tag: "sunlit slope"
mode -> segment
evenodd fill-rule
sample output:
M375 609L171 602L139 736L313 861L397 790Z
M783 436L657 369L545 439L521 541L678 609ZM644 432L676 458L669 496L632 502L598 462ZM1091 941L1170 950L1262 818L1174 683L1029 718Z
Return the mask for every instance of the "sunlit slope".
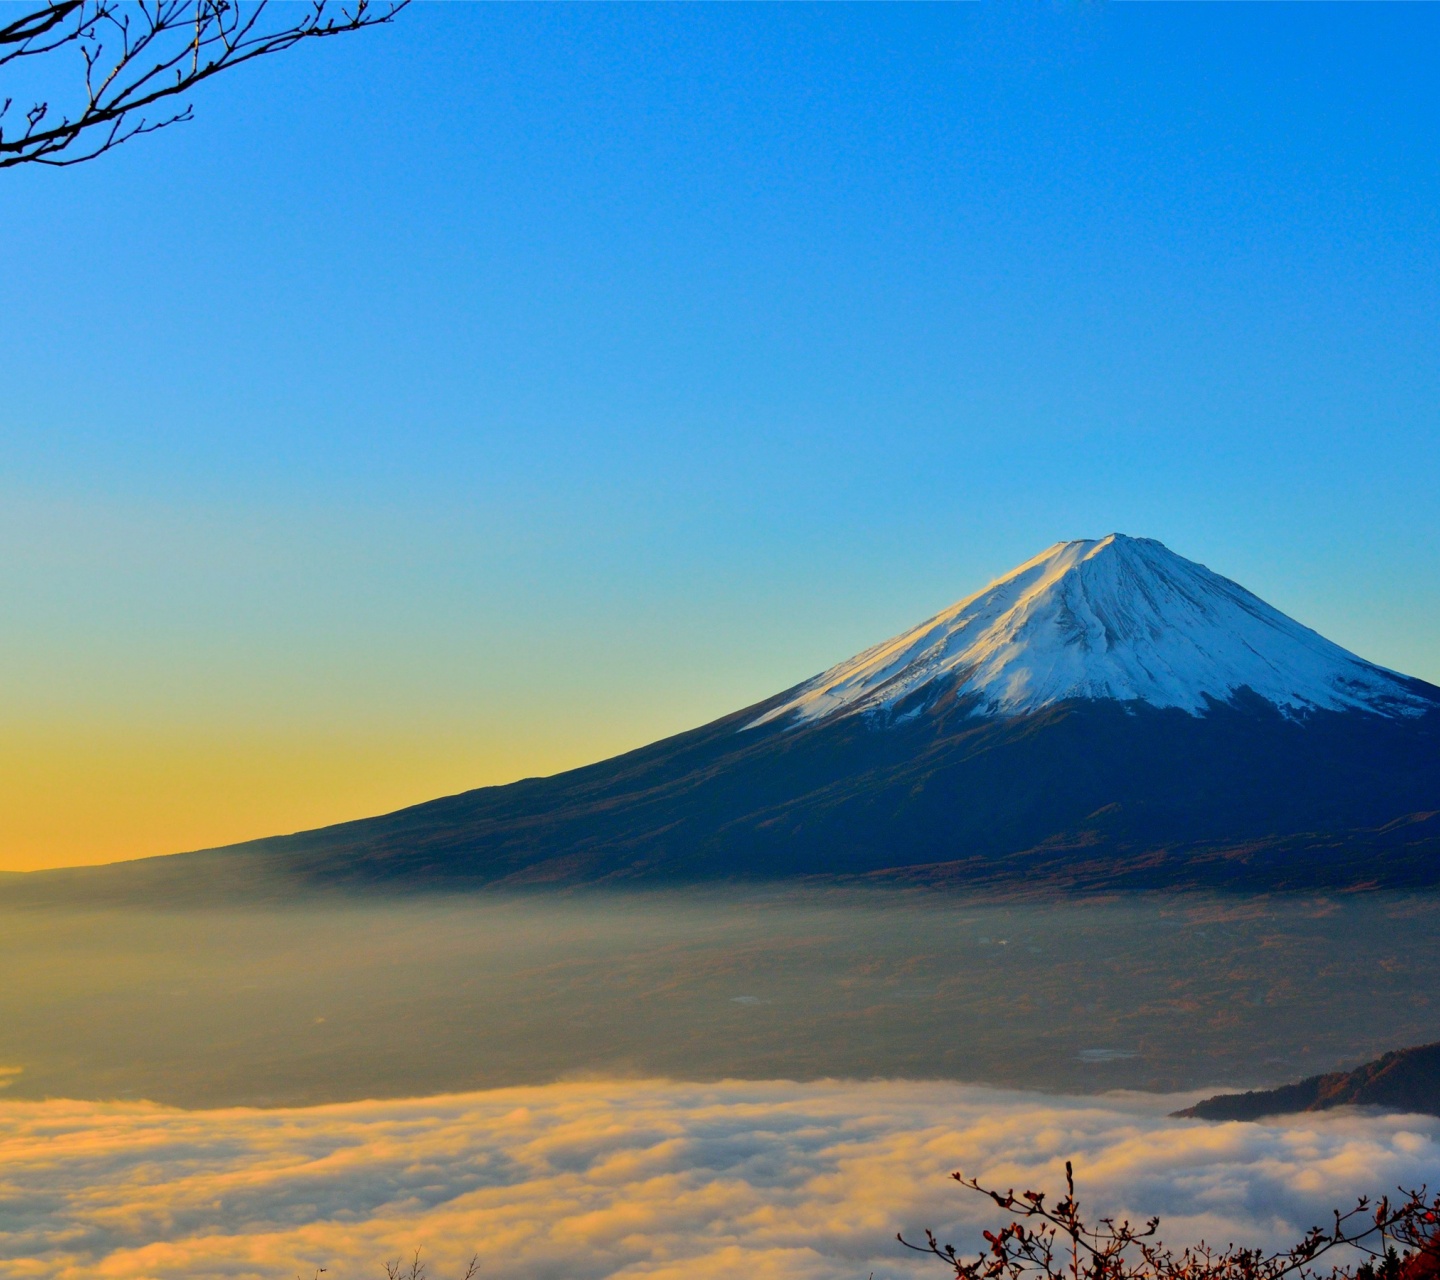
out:
M1117 537L1058 545L930 622L772 699L687 733L576 771L457 795L380 817L201 854L33 878L22 892L51 892L62 883L132 892L237 883L273 876L318 887L578 884L874 874L964 882L1290 886L1434 883L1440 874L1440 689L1365 662L1273 609L1240 587L1150 541Z

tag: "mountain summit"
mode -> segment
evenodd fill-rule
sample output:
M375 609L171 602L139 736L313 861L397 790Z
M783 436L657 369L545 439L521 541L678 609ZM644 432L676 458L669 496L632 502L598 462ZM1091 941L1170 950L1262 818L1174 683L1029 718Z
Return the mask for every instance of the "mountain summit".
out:
M1420 715L1435 704L1407 678L1364 661L1273 608L1241 586L1171 551L1158 541L1112 534L1102 539L1060 542L985 587L912 629L827 670L752 724L786 719L802 724L865 711L881 718L918 712L944 694L973 700L975 713L1014 717L1071 699L1137 702L1199 714L1246 689L1292 716L1316 710L1361 710L1387 715Z
M1245 589L1151 540L1117 536L1058 544L923 624L791 689L707 725L582 769L448 797L382 816L201 853L15 878L0 885L0 898L93 897L150 901L322 888L418 888L687 882L809 876L951 884L1060 887L1346 888L1440 884L1440 689L1366 662L1267 605Z

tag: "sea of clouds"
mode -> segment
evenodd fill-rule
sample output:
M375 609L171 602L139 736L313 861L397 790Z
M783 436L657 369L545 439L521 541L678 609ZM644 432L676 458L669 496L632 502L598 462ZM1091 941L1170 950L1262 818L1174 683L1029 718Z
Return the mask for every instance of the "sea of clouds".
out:
M327 1267L326 1280L380 1276L383 1262L421 1247L437 1280L459 1271L474 1252L486 1280L589 1280L600 1277L875 1280L946 1273L899 1248L896 1231L918 1238L927 1226L966 1246L997 1212L945 1176L958 1168L999 1186L1060 1187L1064 1159L1075 1159L1082 1198L1101 1211L1161 1216L1166 1240L1283 1244L1354 1196L1440 1180L1440 1120L1344 1112L1259 1124L1212 1124L1167 1119L1182 1099L1137 1095L1061 1098L942 1083L685 1083L607 1079L420 1099L276 1110L181 1111L145 1103L52 1101L0 1103L0 1276L23 1277L288 1280Z

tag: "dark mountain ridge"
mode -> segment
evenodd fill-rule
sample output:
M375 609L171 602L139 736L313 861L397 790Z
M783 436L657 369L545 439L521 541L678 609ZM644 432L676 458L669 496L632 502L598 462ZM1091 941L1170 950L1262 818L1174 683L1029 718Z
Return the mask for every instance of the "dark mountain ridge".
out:
M1276 1089L1215 1096L1174 1114L1178 1117L1214 1120L1255 1120L1268 1116L1325 1110L1346 1105L1364 1105L1421 1114L1440 1115L1440 1042L1393 1051L1352 1071L1322 1074Z

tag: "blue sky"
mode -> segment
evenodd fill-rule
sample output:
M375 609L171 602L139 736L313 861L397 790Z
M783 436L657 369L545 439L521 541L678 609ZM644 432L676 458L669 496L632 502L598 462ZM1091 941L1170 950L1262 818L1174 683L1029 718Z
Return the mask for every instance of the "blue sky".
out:
M418 5L391 28L296 50L213 82L196 95L197 119L71 171L1 172L0 389L0 719L31 798L0 838L0 867L157 852L370 812L441 792L579 763L691 725L773 692L930 613L1056 540L1119 531L1162 538L1365 656L1440 682L1440 76L1440 9L1430 6L541 6Z

